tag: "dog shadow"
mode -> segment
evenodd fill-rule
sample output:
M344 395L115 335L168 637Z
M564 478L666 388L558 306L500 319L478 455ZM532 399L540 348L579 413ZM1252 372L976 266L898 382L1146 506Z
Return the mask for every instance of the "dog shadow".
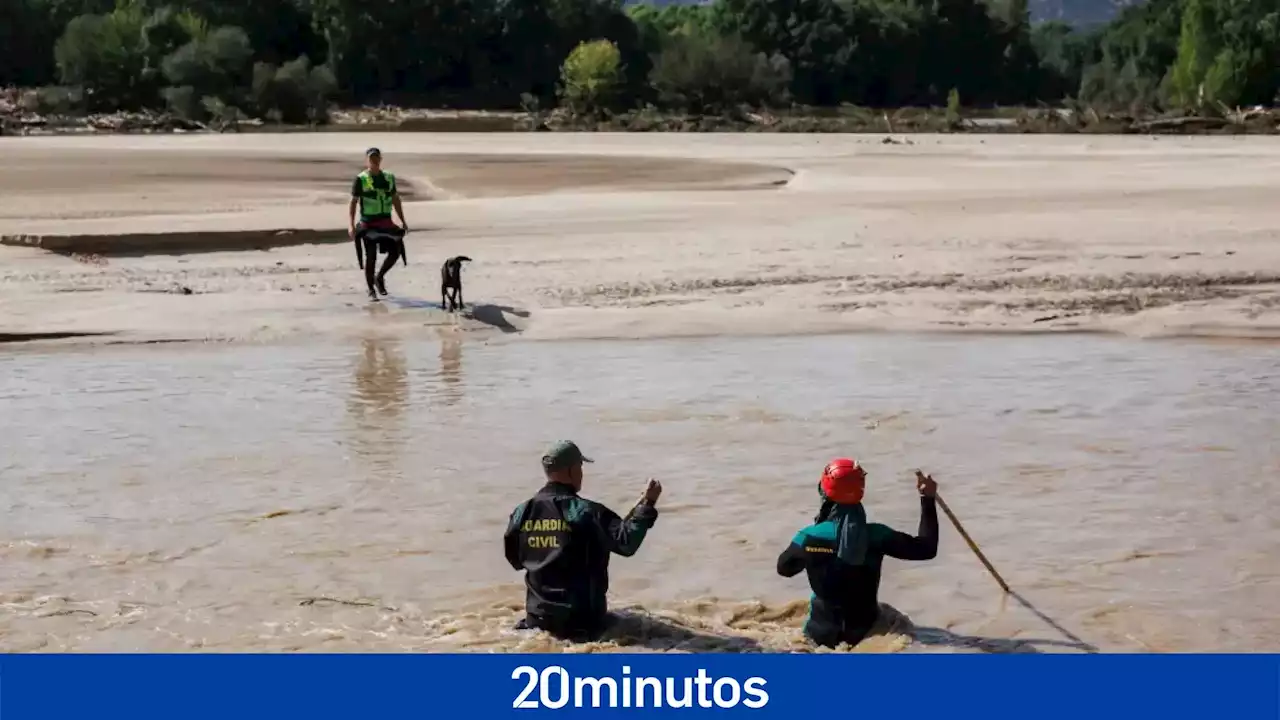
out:
M521 330L507 319L508 314L524 319L530 316L530 312L506 306L487 304L475 304L470 306L463 311L464 316L497 329L505 333L517 333Z
M495 328L505 333L520 333L520 328L511 323L507 316L510 315L522 319L530 317L531 312L503 305L477 303L468 305L459 312L461 316ZM387 300L389 304L401 309L426 309L447 312L446 306L439 301L408 297L394 297Z

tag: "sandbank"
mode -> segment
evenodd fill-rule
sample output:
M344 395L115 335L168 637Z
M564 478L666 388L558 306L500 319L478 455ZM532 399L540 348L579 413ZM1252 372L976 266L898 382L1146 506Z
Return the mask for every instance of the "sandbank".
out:
M1280 140L1258 137L911 136L890 142L872 135L472 134L338 134L0 138L7 171L0 181L0 341L66 342L247 341L362 331L374 322L409 332L489 332L528 339L611 338L909 330L981 332L1120 332L1144 336L1280 338ZM410 223L410 263L390 275L392 298L376 307L366 302L344 225L347 191L367 145L379 145L403 184ZM470 256L465 295L473 310L458 318L439 311L438 264L456 253Z

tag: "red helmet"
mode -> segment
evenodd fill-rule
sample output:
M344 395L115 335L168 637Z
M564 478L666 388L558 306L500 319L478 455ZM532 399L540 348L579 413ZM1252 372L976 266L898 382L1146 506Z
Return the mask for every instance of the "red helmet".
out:
M825 497L834 502L842 504L856 504L862 501L865 490L865 472L855 460L848 458L839 458L832 461L824 468L820 482L820 487Z

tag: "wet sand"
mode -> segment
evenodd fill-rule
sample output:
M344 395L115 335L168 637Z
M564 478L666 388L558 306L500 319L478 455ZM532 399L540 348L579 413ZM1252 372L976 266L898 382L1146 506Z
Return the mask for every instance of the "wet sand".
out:
M201 136L5 139L0 146L11 169L0 185L0 234L8 245L37 245L61 254L0 246L0 309L7 334L110 332L115 341L260 339L348 332L367 323L359 275L344 237L346 185L368 144L379 144L410 189L411 267L394 271L386 322L417 328L451 322L434 310L438 263L454 253L472 256L465 287L484 317L462 320L463 327L521 329L528 338L618 338L796 333L874 329L938 329L992 331L1101 330L1135 334L1280 338L1280 173L1280 143L1262 138L911 137L911 145L884 144L876 136L470 135L379 135Z

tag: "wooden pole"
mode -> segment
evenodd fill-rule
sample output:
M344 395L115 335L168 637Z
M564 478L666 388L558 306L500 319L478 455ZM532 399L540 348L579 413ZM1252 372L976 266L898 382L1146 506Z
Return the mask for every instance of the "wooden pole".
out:
M935 495L937 504L947 516L970 548L1006 593L1012 592L1008 585L985 556L940 495Z

